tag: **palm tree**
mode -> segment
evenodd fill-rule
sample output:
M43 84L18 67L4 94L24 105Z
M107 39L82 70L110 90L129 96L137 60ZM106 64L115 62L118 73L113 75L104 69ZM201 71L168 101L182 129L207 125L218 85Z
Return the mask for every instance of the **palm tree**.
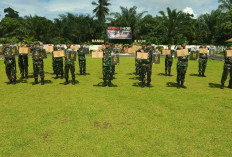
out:
M219 8L223 10L229 10L232 6L232 0L218 0L218 3L220 3Z
M109 3L109 0L98 0L98 3L94 1L93 0L92 5L98 6L93 10L94 15L95 14L99 21L105 21L105 17L109 14L109 11L108 6L112 4Z

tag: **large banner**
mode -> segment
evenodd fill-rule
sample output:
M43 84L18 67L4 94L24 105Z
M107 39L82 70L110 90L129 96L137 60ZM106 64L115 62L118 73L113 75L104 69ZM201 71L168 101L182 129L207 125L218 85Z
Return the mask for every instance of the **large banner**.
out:
M106 31L107 37L109 39L132 39L132 34L131 27L108 27Z

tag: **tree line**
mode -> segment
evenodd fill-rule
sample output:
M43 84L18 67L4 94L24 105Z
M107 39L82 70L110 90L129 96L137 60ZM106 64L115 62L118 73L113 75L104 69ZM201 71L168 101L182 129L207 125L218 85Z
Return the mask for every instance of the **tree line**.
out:
M18 12L11 8L4 8L5 17L0 21L0 43L4 43L4 41L9 40L12 42L16 42L25 41L30 43L35 40L38 40L44 43L53 43L57 41L64 42L68 40L74 43L86 42L90 44L93 39L100 39L107 40L105 31L108 26L132 27L132 40L113 40L110 42L119 43L133 43L134 40L148 40L157 45L164 44L177 44L181 40L187 40L189 44L199 44L204 43L216 45L223 45L224 41L232 37L232 0L218 0L219 5L217 9L213 10L209 13L203 14L196 18L192 15L176 9L172 9L168 8L164 11L160 11L157 16L153 16L145 12L138 12L136 5L129 8L121 6L120 8L121 12L110 12L109 7L111 5L109 0L100 0L91 3L97 7L93 10L94 16L86 15L75 15L71 13L63 14L52 20L37 15L31 16L20 17Z

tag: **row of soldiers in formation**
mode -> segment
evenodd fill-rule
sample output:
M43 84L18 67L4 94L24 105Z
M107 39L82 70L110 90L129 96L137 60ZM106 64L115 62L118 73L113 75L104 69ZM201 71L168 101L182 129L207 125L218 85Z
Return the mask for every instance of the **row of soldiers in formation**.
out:
M152 63L152 54L156 52L152 48L151 41L146 43L142 43L142 48L137 51L136 56L138 52L148 53L148 59L135 59L136 74L139 75L139 80L142 82L141 87L151 87ZM64 84L67 85L68 84L69 72L70 70L72 77L72 84L75 85L75 61L68 57L68 52L71 48L71 42L66 42L67 49L64 48L60 42L55 44L54 50L65 50L65 62L64 73L63 70L63 57L53 58L53 66L54 74L56 74L56 78L62 77L63 79L63 74L65 74L65 80ZM113 47L114 46L107 42L104 49L102 49L103 55L102 63L103 81L103 87L108 86L112 86L112 82L115 71L115 64L112 64L112 56L114 53L118 53L118 49ZM31 48L33 63L34 78L35 80L34 84L38 84L38 74L41 78L41 84L44 85L44 69L43 54L47 54L40 43L41 42L35 42ZM8 77L9 83L16 84L16 62L15 57L12 53L10 48L10 44L8 41L4 47L3 52L5 57L4 61L6 68L6 73ZM179 56L177 64L177 88L187 88L184 84L188 65L188 56ZM232 57L227 57L225 54L225 60L221 83L222 90L228 75L230 74L229 84L228 88L232 88ZM28 55L24 54L19 54L19 66L22 80L24 77L28 79ZM80 71L80 75L86 75L86 61L85 54L83 48L83 44L80 44L80 47L77 51L79 63ZM173 56L174 50L171 49L171 45L168 45L168 49L172 51L170 55L166 55L165 62L165 75L171 75L171 69L173 62ZM205 71L207 63L208 57L206 53L202 53L199 57L199 76L205 77ZM181 47L177 49L186 49L186 41L182 40L180 43ZM232 50L232 43L227 43L228 50ZM201 48L206 48L206 44L202 44ZM26 47L26 43L22 43L22 47Z
M142 83L141 86L143 87L148 86L146 87L151 87L151 82L152 68L152 55L158 51L156 48L155 52L151 47L151 43L147 41L147 43L143 42L142 44L141 42L142 48L140 49L136 52L136 57L138 52L141 52L148 53L148 59L143 60L135 58L135 69L136 73L139 77L139 79ZM177 65L177 88L187 88L184 84L185 80L185 76L187 71L188 65L188 55L184 56L180 56L176 58L178 58ZM232 57L227 57L225 52L224 54L225 60L223 70L223 72L221 80L221 89L224 89L224 85L227 79L228 75L230 75L230 78L228 88L232 89ZM171 70L173 63L173 57L175 52L176 51L171 49L171 45L169 44L167 49L171 51L170 55L166 55L165 60L165 76L171 76ZM208 58L208 54L206 53L200 53L199 56L199 72L198 76L202 77L206 77L205 74ZM180 47L176 50L186 49L186 41L184 40L180 42ZM228 43L227 46L227 50L232 50L232 43ZM206 44L204 43L203 43L200 48L206 48Z

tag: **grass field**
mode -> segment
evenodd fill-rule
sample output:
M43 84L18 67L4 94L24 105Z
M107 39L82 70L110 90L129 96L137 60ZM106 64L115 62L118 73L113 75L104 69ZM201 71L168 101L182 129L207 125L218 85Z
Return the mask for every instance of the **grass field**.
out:
M186 77L186 83L187 89L176 89L176 59L174 63L172 70L174 76L170 77L163 76L164 70L164 58L161 59L161 64L153 66L152 84L153 88L142 88L138 87L138 81L133 73L134 71L134 58L121 58L121 64L116 67L116 79L112 81L115 87L101 87L102 78L101 67L101 60L87 57L87 76L80 76L77 74L76 78L79 82L74 86L70 84L66 86L63 85L64 80L59 79L55 80L52 74L51 58L45 59L45 77L46 83L44 86L38 85L33 86L31 56L30 59L30 78L14 85L6 85L7 79L5 72L5 67L2 59L0 62L0 90L1 94L0 105L0 156L103 156L107 157L120 156L140 156L221 156L225 157L232 156L232 90L227 88L220 90L220 81L223 68L223 62L210 60L208 62L206 78L197 77L198 67L198 61L189 61L189 65ZM76 65L76 73L79 73L77 63ZM19 70L16 76L20 77Z

